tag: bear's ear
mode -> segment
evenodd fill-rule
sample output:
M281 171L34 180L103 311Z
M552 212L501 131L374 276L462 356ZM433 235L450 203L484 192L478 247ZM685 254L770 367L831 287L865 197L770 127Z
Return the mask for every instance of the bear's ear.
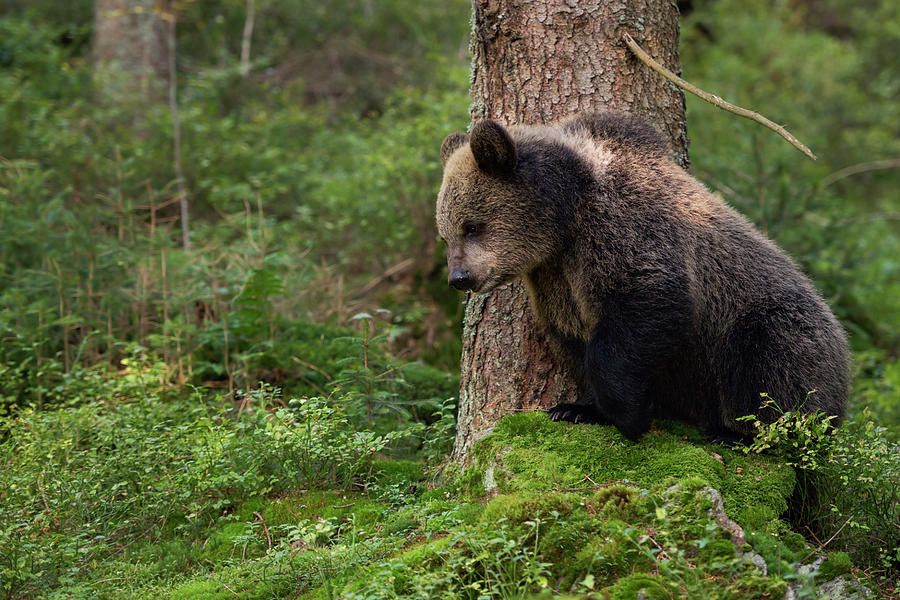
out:
M517 164L517 155L515 146L508 132L502 125L490 120L484 120L477 123L472 129L470 143L474 157L480 169L491 175L503 177L510 175L514 172Z
M445 166L447 161L454 151L468 141L468 136L460 132L456 132L447 136L442 143L440 151L442 162Z

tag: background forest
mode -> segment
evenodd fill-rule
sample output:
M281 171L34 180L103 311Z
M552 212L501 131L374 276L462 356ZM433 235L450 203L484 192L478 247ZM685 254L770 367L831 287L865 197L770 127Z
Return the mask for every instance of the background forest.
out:
M192 248L183 248L173 150L173 114L167 101L147 102L110 94L112 81L92 68L93 1L0 0L0 597L387 597L352 584L355 574L413 544L482 519L478 502L463 501L459 486L430 478L452 444L460 346L461 297L446 285L445 261L433 226L433 204L440 177L439 142L469 123L469 2L391 0L256 0L250 52L241 63L249 3L244 0L193 0L177 5L177 104ZM688 97L691 171L791 253L814 280L849 332L857 362L849 432L827 450L823 433L789 456L818 464L817 493L828 513L793 522L809 543L837 553L828 559L895 598L900 558L900 362L900 6L892 0L680 1L682 75L694 84L785 125L820 157L811 162L770 131ZM524 597L547 586L552 560L538 554L537 524L529 536L510 528L503 563L524 566L511 576L479 559L463 567L447 557L444 570L484 569L476 597ZM581 574L577 589L588 594L596 585ZM676 578L683 591L705 583Z

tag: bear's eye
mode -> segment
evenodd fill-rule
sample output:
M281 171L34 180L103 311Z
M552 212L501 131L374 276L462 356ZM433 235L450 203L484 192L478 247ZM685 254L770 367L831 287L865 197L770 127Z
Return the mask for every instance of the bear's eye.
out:
M467 238L471 238L476 236L480 234L482 228L480 224L474 223L465 223L462 228L463 236Z

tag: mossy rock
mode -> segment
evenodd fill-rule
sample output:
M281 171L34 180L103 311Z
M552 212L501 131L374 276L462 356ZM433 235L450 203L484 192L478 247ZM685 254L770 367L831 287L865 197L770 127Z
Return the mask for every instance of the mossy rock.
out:
M673 597L673 592L678 590L677 585L660 577L646 574L634 574L622 578L607 591L612 600L632 600L642 596L647 600L668 600Z
M828 553L827 558L820 568L819 576L823 581L835 578L846 574L850 572L852 568L852 562L848 553L840 551Z
M593 483L625 482L641 489L692 479L720 491L726 501L726 512L737 522L755 529L765 530L787 509L787 500L794 489L795 477L792 469L758 456L749 456L723 447L692 443L682 424L660 423L637 443L629 441L613 427L552 422L543 411L506 416L498 423L492 434L479 441L475 446L473 467L462 478L466 490L473 495L484 495L486 478L492 494L522 491L549 491L592 487Z
M495 498L489 502L484 511L483 518L486 522L496 523L502 520L507 522L516 524L537 518L547 518L558 515L570 515L573 510L572 500L565 494L551 492L542 494L532 493L523 493L503 495Z

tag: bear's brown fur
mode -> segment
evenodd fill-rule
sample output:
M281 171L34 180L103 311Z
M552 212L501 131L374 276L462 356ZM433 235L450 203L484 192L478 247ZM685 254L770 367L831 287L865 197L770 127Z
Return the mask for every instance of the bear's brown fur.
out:
M778 411L760 408L760 393L767 393L782 410L819 410L842 419L849 390L849 353L843 329L813 286L786 254L673 161L665 142L652 127L633 118L615 114L589 114L548 126L504 126L488 120L477 123L469 136L459 133L448 135L440 149L445 171L437 203L437 227L446 243L451 286L482 293L522 276L539 326L570 365L579 383L579 402L557 406L549 412L554 419L612 424L632 440L648 431L653 417L674 418L705 424L713 437L750 436L753 425L736 419L749 413L773 421Z

